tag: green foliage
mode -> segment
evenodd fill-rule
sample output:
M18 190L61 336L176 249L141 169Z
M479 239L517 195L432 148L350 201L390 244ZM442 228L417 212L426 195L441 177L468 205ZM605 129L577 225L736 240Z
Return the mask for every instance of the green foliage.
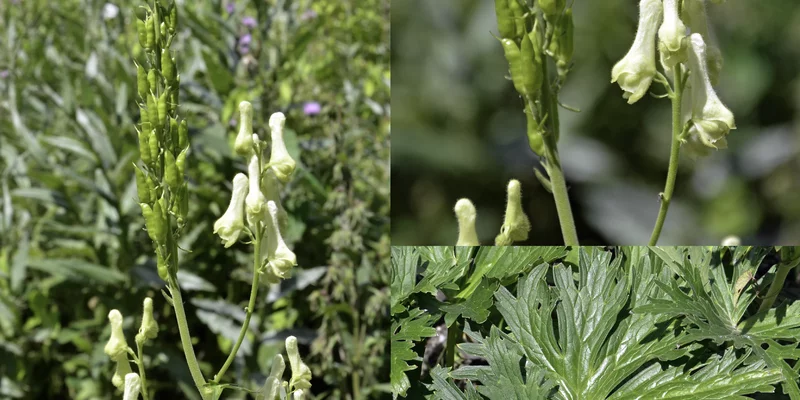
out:
M184 292L188 323L199 348L200 367L208 377L221 365L237 336L249 292L251 247L241 244L224 251L211 227L228 203L230 177L246 169L233 154L235 106L244 99L254 103L256 129L265 129L270 113L279 110L287 115L286 146L298 163L293 187L286 189L284 206L292 223L285 240L299 255L299 269L292 279L264 290L239 353L230 370L236 385L254 389L262 387L274 355L282 351L285 336L295 335L314 378L312 391L315 398L377 398L389 391L386 381L390 364L382 356L388 350L389 258L388 224L389 106L388 1L300 1L238 2L232 14L220 2L182 2L174 49L180 55L174 69L180 74L180 114L187 119L192 152L185 167L190 202L180 247L178 279ZM143 297L152 296L160 334L147 349L148 385L160 398L187 397L193 390L170 307L158 292L164 286L157 274L155 255L141 219L133 163L140 151L134 126L139 120L136 60L143 59L133 11L121 5L114 16L104 16L105 3L92 0L6 2L0 8L0 73L0 99L0 376L0 398L118 398L110 382L113 366L101 350L108 335L106 316L113 307L125 315L124 330L133 338ZM323 105L319 114L304 115L302 103L315 101ZM252 39L247 53L238 45L247 33ZM256 18L254 29L241 24L244 16ZM226 396L244 396L228 390Z
M799 302L788 302L758 313L759 288L771 283L777 270L764 260L777 255L772 248L668 248L629 247L612 249L582 248L576 253L542 247L526 248L478 248L464 277L488 254L499 251L518 255L499 262L496 268L515 270L514 279L484 277L479 289L464 299L450 296L459 290L442 284L436 298L421 292L412 293L393 308L394 327L393 346L404 347L404 352L392 356L392 379L396 396L428 396L435 399L602 399L697 398L719 399L742 398L755 393L781 393L798 400L794 368L800 353L796 339L800 322L795 316ZM420 339L435 335L440 326L448 329L443 368L435 358L427 358L431 343L421 346ZM430 248L403 248L404 262L419 261L418 255L437 251ZM417 336L403 335L405 324L412 326ZM484 292L490 282L494 297L487 300ZM447 312L467 310L448 321ZM417 262L420 273L425 274L425 261ZM451 334L463 326L464 335ZM417 268L397 269L412 272L417 276ZM438 248L440 252L450 252L453 248ZM423 347L427 357L418 356ZM398 312L403 307L414 311Z

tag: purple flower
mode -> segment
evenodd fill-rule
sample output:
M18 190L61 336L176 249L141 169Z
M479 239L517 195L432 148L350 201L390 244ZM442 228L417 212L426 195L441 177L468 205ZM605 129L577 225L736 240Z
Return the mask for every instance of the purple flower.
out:
M301 20L303 21L307 21L313 19L317 17L317 12L312 9L310 9L306 11L301 15Z
M257 22L255 18L248 16L242 18L242 25L243 25L248 28L254 28L257 24Z
M248 45L252 42L252 36L249 34L245 34L239 38L239 45L247 46Z
M305 102L303 110L306 115L315 115L320 113L321 109L321 105L317 102Z
M9 75L9 70L3 70L1 71L0 72L0 79L4 79L8 77Z
M225 7L228 14L232 14L235 10L235 3L233 2L228 2Z

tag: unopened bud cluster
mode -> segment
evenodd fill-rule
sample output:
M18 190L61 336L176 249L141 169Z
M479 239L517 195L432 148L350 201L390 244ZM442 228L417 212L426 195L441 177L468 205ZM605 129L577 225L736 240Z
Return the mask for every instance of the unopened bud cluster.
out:
M180 76L177 71L176 62L168 50L175 36L178 19L176 3L172 2L166 7L166 1L156 1L153 5L139 6L136 13L139 42L146 55L146 63L137 63L137 84L141 121L137 129L141 162L135 170L139 201L145 220L147 232L156 246L158 272L160 277L166 281L170 275L177 272L175 245L168 241L174 241L182 228L188 211L188 190L184 176L189 146L187 121L179 119L178 114Z
M519 0L495 0L495 11L500 35L499 39L509 66L510 77L515 88L525 102L525 111L527 115L529 144L532 150L540 155L544 155L544 143L542 138L548 105L542 103L542 85L549 85L546 69L547 56L552 58L557 68L559 83L563 83L569 70L573 54L573 40L574 28L571 8L566 8L565 0L547 0L538 2L538 6L542 13L542 19L528 7L526 3Z
M269 159L266 155L267 143L254 134L252 124L253 106L245 101L239 104L240 121L238 134L234 143L234 151L247 161L248 169L247 174L239 173L233 179L233 189L230 203L226 211L214 224L214 232L220 236L225 247L230 247L237 241L242 231L247 230L253 238L261 238L259 252L261 258L259 272L264 274L268 282L275 283L290 276L291 268L296 265L296 256L287 246L282 236L288 226L288 216L281 203L280 194L283 185L290 180L295 168L295 162L287 151L283 138L285 116L281 113L275 113L270 117L269 124L271 134Z
M721 53L714 44L708 25L705 0L641 0L639 6L640 15L637 33L630 51L612 68L612 82L618 83L624 92L623 96L631 104L641 99L648 90L657 73L656 48L665 73L677 68L690 74L686 91L683 95L684 120L690 123L688 133L680 138L684 146L692 155L705 155L712 149L727 148L726 136L735 126L733 114L719 99L713 87L717 80L722 63ZM674 81L675 86L683 83Z

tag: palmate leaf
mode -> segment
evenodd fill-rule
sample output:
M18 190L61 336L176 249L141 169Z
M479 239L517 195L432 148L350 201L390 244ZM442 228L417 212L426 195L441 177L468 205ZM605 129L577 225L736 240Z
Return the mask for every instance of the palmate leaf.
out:
M491 283L487 280L483 280L470 297L463 301L451 304L441 305L440 310L445 312L445 323L449 328L459 316L472 320L480 324L486 321L490 313L490 309L493 303L493 295L498 286L497 282Z
M663 315L683 316L688 333L686 340L692 341L711 340L719 344L729 343L737 347L745 347L753 350L755 355L765 362L768 367L780 370L783 375L782 381L784 392L794 400L800 399L800 388L797 383L798 373L784 360L797 358L796 344L791 349L779 344L777 340L796 340L800 335L800 317L796 316L800 309L800 304L785 305L745 319L745 313L755 298L756 288L751 284L752 278L770 248L737 248L731 255L729 265L721 255L723 248L716 248L709 251L702 251L697 248L654 248L654 252L674 269L681 279L659 284L668 295L667 299L654 299L650 304L637 308L637 312L659 313Z
M402 312L405 308L401 304L413 291L416 279L416 271L419 259L419 255L415 247L406 247L396 246L391 248L391 265L392 269L391 290L391 307L392 313Z
M545 372L548 379L558 386L557 399L603 399L607 398L646 399L668 394L673 398L684 398L693 391L699 391L701 398L728 398L742 394L772 390L770 384L778 381L776 368L768 369L763 361L755 361L743 367L744 357L738 358L727 354L719 360L709 362L706 370L687 371L681 368L663 368L658 360L670 360L689 354L689 347L680 348L679 343L684 339L676 320L667 315L650 313L630 313L630 306L646 306L648 299L661 299L665 296L657 282L664 277L663 264L642 253L625 274L621 256L612 261L610 253L594 249L589 251L581 250L577 280L572 270L562 265L553 266L552 273L555 287L549 287L544 280L549 266L540 264L518 284L516 297L502 286L496 294L496 305L508 324L512 335L520 344L527 359ZM556 325L551 316L554 310L556 315ZM707 386L702 385L706 381L713 383Z
M391 354L391 364L390 379L393 393L404 397L410 386L410 381L405 372L416 369L416 367L409 364L410 361L418 361L422 359L413 351L414 342L425 338L434 336L436 332L435 328L431 327L434 317L419 309L411 309L405 318L393 322L392 327Z
M503 280L529 271L540 262L549 263L566 256L566 248L557 246L541 247L523 247L504 246L500 247L481 247L475 258L475 269L470 276L465 287L456 297L463 298L468 298L476 289L484 277Z
M427 262L427 267L423 274L423 278L417 285L414 290L416 292L430 293L435 295L439 289L447 289L458 290L459 288L456 282L465 274L471 260L470 255L473 248L467 247L420 247L419 250L422 259Z

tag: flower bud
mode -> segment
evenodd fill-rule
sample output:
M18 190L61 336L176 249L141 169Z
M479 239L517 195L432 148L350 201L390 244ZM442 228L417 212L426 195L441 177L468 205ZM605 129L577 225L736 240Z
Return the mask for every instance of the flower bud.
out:
M243 156L247 156L253 153L254 150L252 134L253 135L252 121L253 109L251 103L243 100L239 105L240 118L239 125L239 130L235 140L234 149L236 153Z
M288 153L283 138L283 130L285 122L285 117L283 113L278 112L271 115L269 122L271 133L271 152L269 165L275 172L275 174L279 180L285 183L289 180L295 168L295 162Z
M147 49L148 47L147 34L146 25L144 21L138 20L136 21L138 38L141 47Z
M188 139L188 127L187 122L184 118L180 123L178 130L178 139L179 137L178 145L179 149L187 149L189 144Z
M563 81L566 77L574 52L574 24L572 16L572 8L567 8L562 18L559 19L559 36L552 40L558 44L557 48L554 52L554 56L558 70L559 78Z
M262 257L266 257L266 260L262 261L262 265L265 269L267 283L277 283L282 279L288 278L293 266L297 265L296 256L288 247L282 237L279 227L278 212L278 207L274 201L267 202L268 216L266 220L267 232L266 240L262 242L266 252L262 252ZM264 261L268 262L264 267Z
M511 244L516 241L522 241L527 240L529 232L531 228L530 223L522 208L521 199L521 189L519 181L515 180L511 180L508 185L508 197L505 217L501 232L496 238L496 246L506 246Z
M259 228L258 223L264 221L264 209L266 205L266 199L262 192L260 187L261 167L258 155L252 155L248 167L249 190L245 200L245 206L247 221L253 231Z
M232 246L238 239L241 232L244 227L244 205L248 190L248 177L239 172L233 179L233 189L230 203L225 213L214 223L214 233L219 235L223 242L226 248Z
M267 201L273 201L277 205L278 211L278 224L281 232L285 232L288 226L288 215L282 205L280 200L281 184L277 178L273 169L270 168L266 169L262 178L262 193L264 194Z
M139 202L149 204L152 200L150 196L150 189L147 183L147 178L142 170L138 166L134 166L135 171L135 175L137 190L137 194L139 198Z
M149 14L145 22L145 36L146 42L143 47L146 49L153 49L155 46L155 36L153 16Z
M557 15L561 13L564 8L566 3L565 0L539 0L538 3L539 6L545 15L549 17Z
M157 337L158 331L158 325L154 319L153 314L153 303L151 298L145 297L143 304L143 316L139 332L136 336L136 343L144 343L148 339L153 339Z
M679 17L677 0L663 0L663 7L664 19L658 31L659 47L661 58L661 62L665 69L670 70L680 62L685 61L686 57L686 52L683 40L686 36L686 27Z
M537 62L537 55L532 41L530 35L523 35L520 52L522 77L523 93L529 96L535 96L539 91L541 87L543 79L541 64Z
M173 190L177 190L182 183L183 176L179 174L175 158L171 151L167 149L164 152L164 179L169 188Z
M711 84L707 71L705 42L700 34L695 33L690 36L691 51L689 53L689 67L691 71L692 125L689 131L689 135L698 137L703 144L708 147L718 149L727 147L726 136L731 130L736 128L733 114L719 99Z
M741 244L741 240L738 236L732 235L731 235L724 238L723 239L721 245L724 246L740 246Z
M495 11L499 33L501 38L513 38L516 34L516 25L512 11L509 5L509 0L495 0Z
M296 389L293 393L293 400L302 400L305 398L305 394L303 390L301 389L297 390Z
M111 328L111 335L107 343L104 348L104 352L113 359L120 355L124 355L127 353L128 347L122 327L123 318L120 312L113 308L109 313L108 316Z
M158 83L157 77L155 69L151 69L147 74L148 88L148 94L157 91ZM144 100L147 97L143 97Z
M139 395L141 388L141 383L139 375L135 373L129 373L125 375L124 382L124 387L123 400L138 400Z
M147 74L145 71L143 66L135 62L137 70L137 85L138 93L141 99L146 99L146 97L149 92L149 85L147 79Z
M612 69L612 83L617 82L624 92L623 96L630 105L641 99L648 90L656 72L655 55L655 37L662 13L662 7L661 0L640 0L640 12L637 33L632 46L627 54Z
M474 206L470 200L464 198L457 201L454 210L458 220L459 230L459 234L456 246L478 246L480 245L475 227L476 215L476 211Z
M286 338L286 344L287 354L292 372L292 376L290 380L290 387L296 390L299 389L307 389L311 387L310 378L311 380L311 372L309 368L302 360L299 354L297 340L293 335Z
M174 34L176 30L178 22L177 6L178 5L173 3L170 10L168 20L169 24L168 26L170 34Z

